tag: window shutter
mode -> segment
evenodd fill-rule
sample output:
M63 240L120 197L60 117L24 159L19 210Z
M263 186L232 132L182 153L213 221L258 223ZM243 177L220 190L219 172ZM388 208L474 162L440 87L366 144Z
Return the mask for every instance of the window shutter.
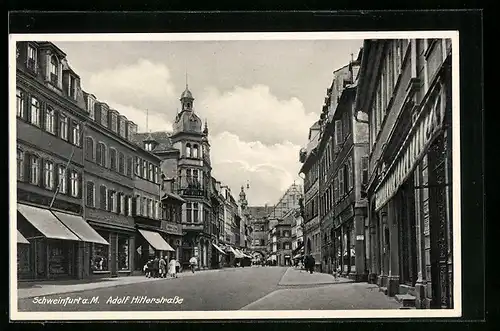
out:
M127 215L128 215L129 205L129 198L126 194L124 197L124 214Z
M41 129L45 130L45 116L46 106L44 102L42 103L40 99L39 102L39 120L40 128L43 128Z
M59 112L54 109L54 131L55 135L60 137L59 128Z
M82 198L83 190L83 172L81 173L77 173L78 177L77 181L78 189L78 198Z
M70 168L66 168L66 174L65 172L66 180L66 185L67 191L66 189L67 195L72 195L73 191L72 193L71 177L70 176L71 170Z
M116 206L117 206L116 211L117 214L120 214L121 210L121 199L122 193L118 193L115 195L116 201L117 199Z
M75 142L73 138L73 121L71 117L68 117L67 119L68 137L68 141L74 144L75 144Z
M25 152L24 155L24 179L26 182L30 182L31 178L31 155L27 152Z

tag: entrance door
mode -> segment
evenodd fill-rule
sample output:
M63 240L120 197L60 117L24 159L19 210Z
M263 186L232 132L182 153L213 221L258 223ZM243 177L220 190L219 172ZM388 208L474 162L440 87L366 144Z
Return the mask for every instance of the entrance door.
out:
M429 196L431 251L432 302L431 303L432 308L451 308L452 306L452 256L451 244L452 238L451 222L448 211L448 207L449 200L447 196L448 192L448 183L446 174L448 170L447 161L445 140L442 134L435 141L430 148L429 155Z

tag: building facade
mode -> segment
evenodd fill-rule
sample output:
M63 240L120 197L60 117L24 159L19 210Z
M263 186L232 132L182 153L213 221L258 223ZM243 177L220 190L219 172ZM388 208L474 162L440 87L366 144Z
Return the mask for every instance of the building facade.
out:
M269 252L267 247L268 241L268 230L269 232L268 223L268 215L271 209L267 206L252 206L248 207L249 220L251 229L252 236L252 240L250 250L252 251L252 255L256 261L260 261L264 260L267 256Z
M297 208L294 213L294 217L291 228L292 234L292 258L296 258L298 256L302 256L304 251L303 225L302 211L301 208Z
M369 155L369 178L367 186L369 201L369 229L370 281L376 283L390 296L412 298L418 308L453 308L453 273L451 195L451 63L451 41L442 39L404 39L400 40L366 40L364 44L364 54L361 67L356 108L358 112L368 114L370 124Z
M306 148L301 150L299 156L299 161L303 164L301 168L300 173L304 175L304 197L302 202L303 218L304 222L303 227L303 231L305 250L305 254L313 256L315 260L315 270L320 271L321 265L320 228L318 196L319 196L319 179L318 181L319 172L317 148L319 141L319 135L321 127L319 122L315 122L310 129Z

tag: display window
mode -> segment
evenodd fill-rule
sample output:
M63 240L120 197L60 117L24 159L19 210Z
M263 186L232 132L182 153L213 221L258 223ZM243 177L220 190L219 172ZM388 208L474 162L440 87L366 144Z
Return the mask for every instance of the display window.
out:
M118 270L129 270L130 266L129 265L129 237L127 236L118 236Z
M94 243L92 244L91 263L91 268L93 272L104 272L109 271L109 245L106 245ZM102 232L98 232L104 239L109 239L109 233Z

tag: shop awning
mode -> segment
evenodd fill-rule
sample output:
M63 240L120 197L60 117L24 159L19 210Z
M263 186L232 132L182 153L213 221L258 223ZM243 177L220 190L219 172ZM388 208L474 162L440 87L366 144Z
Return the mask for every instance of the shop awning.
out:
M303 254L298 254L294 256L293 259L299 259L304 256L303 255Z
M19 231L18 229L17 232L17 243L20 244L30 244L30 243Z
M301 250L303 250L304 246L304 242L302 241L300 241L297 248L293 250L293 252L291 253L295 254Z
M47 209L44 209L22 204L18 204L17 207L18 212L39 231L46 237L52 239L70 240L77 241L82 241L72 232L62 223L61 223L53 213Z
M108 241L107 241L92 228L82 217L65 213L54 211L55 216L67 227L77 235L82 241L87 242L101 244L105 245L109 245Z
M243 255L236 250L232 247L230 246L231 253L232 252L235 256L235 258L243 258Z
M216 245L217 244L212 243L213 246L221 253L225 255L227 255L221 248Z
M146 230L140 229L138 230L141 234L148 242L154 249L162 251L175 251L161 236L158 232L148 231Z

